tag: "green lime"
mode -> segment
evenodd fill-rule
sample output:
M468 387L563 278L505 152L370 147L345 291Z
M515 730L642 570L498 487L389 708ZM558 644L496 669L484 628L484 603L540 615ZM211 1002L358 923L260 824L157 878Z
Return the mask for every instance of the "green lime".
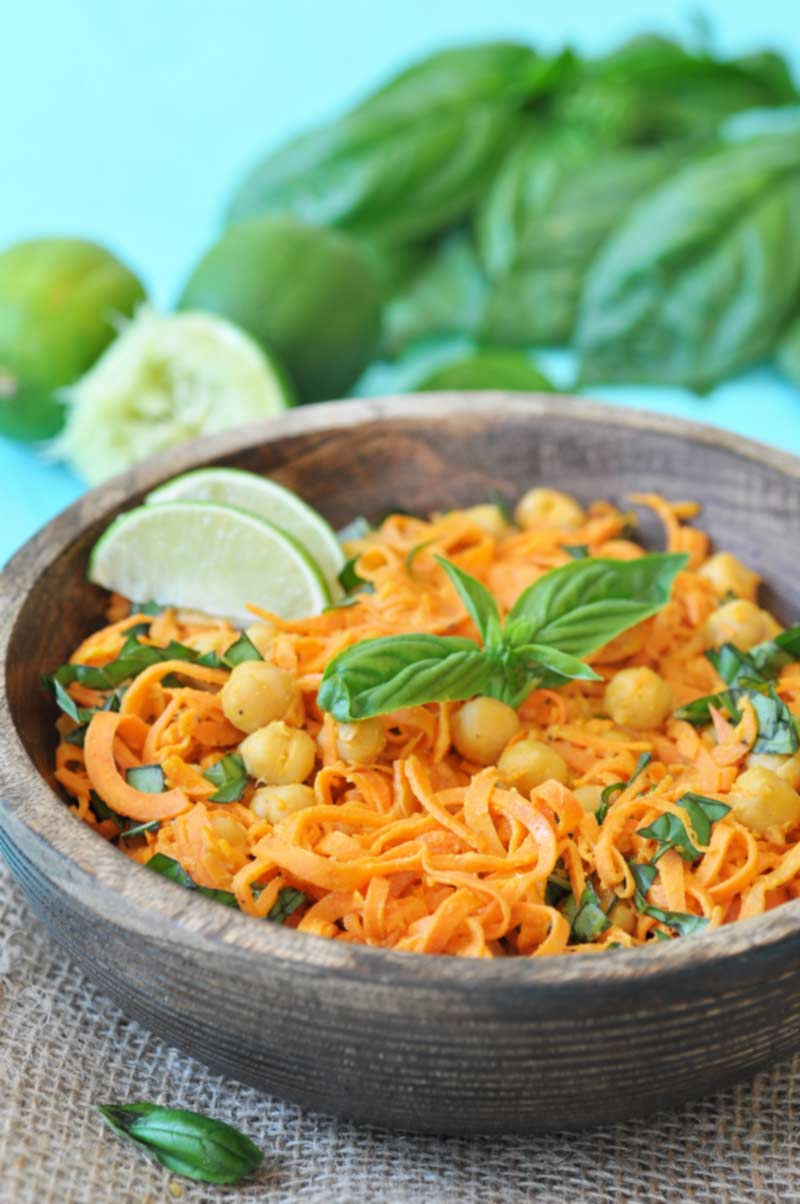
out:
M196 266L179 301L179 308L206 311L223 315L246 330L266 348L274 351L286 366L304 403L341 397L362 373L378 347L381 323L382 292L367 261L351 239L334 231L309 226L288 215L270 215L247 220L229 229Z
M330 594L320 567L295 539L263 518L216 502L173 501L142 506L117 517L91 551L87 576L93 582L136 601L147 600L229 618L243 627L254 619L246 604L254 603L284 618L299 618L320 612L330 601Z
M88 370L116 333L115 321L130 314L145 295L140 281L106 249L89 242L76 239L51 238L21 242L0 253L0 433L24 440L38 440L53 436L64 423L64 406L58 392Z
M480 349L468 355L440 366L425 376L423 380L412 386L415 391L422 392L444 390L501 390L531 392L553 391L553 385L540 371L524 353L499 349Z
M265 518L289 534L303 546L317 563L328 581L333 587L345 561L343 550L333 530L322 516L294 493L268 478L242 470L223 468L203 468L176 477L157 488L145 498L146 504L185 500L210 501L233 506Z
M282 369L252 339L227 321L203 314L161 315L143 308L91 370L68 392L69 410L65 429L55 445L55 453L66 459L92 485L130 466L133 462L194 437L276 415L292 404L292 393Z

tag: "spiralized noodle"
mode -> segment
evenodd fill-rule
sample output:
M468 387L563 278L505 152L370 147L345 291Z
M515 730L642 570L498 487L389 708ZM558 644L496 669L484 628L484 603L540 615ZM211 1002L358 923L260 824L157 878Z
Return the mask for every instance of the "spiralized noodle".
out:
M656 845L638 831L669 812L687 821L677 802L688 790L724 802L747 764L758 730L747 704L737 725L718 712L704 729L669 716L657 729L641 731L615 725L602 708L605 685L622 667L650 666L669 684L675 707L727 687L706 657L705 622L724 600L699 568L710 554L706 535L687 524L699 507L643 493L634 500L655 510L665 526L668 550L689 552L690 564L677 578L670 603L587 659L604 680L571 682L559 690L534 689L519 709L522 731L551 746L567 762L569 786L550 779L526 794L503 779L496 766L469 764L453 748L450 724L459 703L430 703L382 716L387 746L373 763L351 765L338 756L336 722L317 707L316 694L327 662L342 649L367 638L410 632L479 637L434 555L444 556L486 584L505 614L522 590L551 568L570 561L565 545L585 545L592 556L638 557L643 551L627 534L628 516L606 502L594 503L578 529L537 528L492 534L466 510L434 516L428 521L395 513L349 550L358 554L356 571L374 590L315 617L290 621L253 608L275 630L267 657L296 678L303 701L291 721L312 735L319 753L311 784L316 802L273 825L249 808L257 784L249 781L239 802L217 804L205 772L244 739L223 713L220 692L229 672L169 660L142 670L123 694L118 721L104 726L116 773L155 762L161 765L175 813L119 847L140 864L161 853L177 862L198 886L231 892L242 911L263 919L287 886L302 891L307 900L285 923L326 938L411 952L480 957L553 955L639 945L670 930L633 904L637 888L629 863L651 859ZM648 898L654 908L706 917L711 929L766 910L800 893L799 827L754 832L730 811L714 825L707 846L692 835L700 857L687 862L672 848L662 855ZM174 639L196 650L224 652L239 634L224 622L167 610L155 616L131 613L128 601L112 596L108 626L88 637L73 654L76 663L100 666L115 660L131 627L147 626L142 642L164 647ZM63 714L54 771L77 816L109 841L119 836L119 825L94 813L91 791L103 796L90 751L64 739L76 725ZM578 900L590 882L612 923L595 939L581 943L548 886L553 876ZM576 789L622 782L602 822L577 800ZM800 714L800 664L783 667L775 688L794 714ZM75 683L67 690L79 707L101 706L107 694ZM653 759L630 782L643 752Z

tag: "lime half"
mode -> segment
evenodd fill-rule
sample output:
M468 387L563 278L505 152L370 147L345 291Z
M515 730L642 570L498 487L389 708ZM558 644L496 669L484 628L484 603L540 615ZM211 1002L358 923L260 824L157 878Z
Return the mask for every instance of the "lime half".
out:
M219 502L246 510L270 521L292 536L304 547L319 566L328 581L333 585L345 561L343 550L333 530L322 516L294 493L268 478L242 470L223 468L203 468L174 478L150 493L145 500L147 504L186 500Z
M330 591L317 563L293 537L257 515L213 502L177 501L146 505L119 516L105 532L90 554L88 573L90 581L137 601L152 601L228 618L243 627L254 619L246 607L252 602L284 618L299 618L320 612L330 601Z
M155 453L198 436L278 414L293 403L292 391L279 365L248 336L226 320L201 314L162 315L145 308L128 324L92 369L68 391L69 410L65 430L53 446L54 453L66 459L92 485Z

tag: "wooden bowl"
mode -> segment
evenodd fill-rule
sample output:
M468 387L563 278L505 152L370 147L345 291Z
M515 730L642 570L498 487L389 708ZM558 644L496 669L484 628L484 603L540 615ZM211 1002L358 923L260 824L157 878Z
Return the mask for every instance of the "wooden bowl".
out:
M34 910L69 953L124 1011L215 1070L316 1110L392 1127L439 1133L542 1130L595 1124L633 1116L706 1093L800 1048L800 900L720 931L611 955L482 961L405 954L326 941L235 913L145 872L73 817L60 797L51 772L54 711L38 677L61 662L102 617L103 595L84 580L88 550L110 520L171 474L214 463L264 472L296 490L338 526L360 513L374 518L395 505L419 512L477 502L494 488L512 499L535 482L551 483L586 500L651 489L704 502L703 522L718 546L732 550L767 578L769 602L786 621L800 614L797 538L800 533L800 460L729 434L677 420L552 396L431 394L306 408L279 419L188 444L92 491L43 529L10 562L2 585L0 639L5 666L2 717L0 848Z

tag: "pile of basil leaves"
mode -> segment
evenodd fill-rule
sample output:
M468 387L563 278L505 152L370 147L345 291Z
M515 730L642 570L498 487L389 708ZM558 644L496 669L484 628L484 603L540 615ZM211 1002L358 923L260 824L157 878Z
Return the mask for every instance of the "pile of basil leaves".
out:
M577 353L579 384L642 382L683 385L701 392L751 363L773 357L800 384L800 96L784 60L774 51L723 59L706 44L684 45L660 36L643 36L599 58L584 58L568 49L548 56L522 44L492 43L441 51L409 68L340 118L294 139L261 162L244 181L228 210L231 224L268 212L290 212L313 224L334 226L359 244L384 285L383 357L395 360L430 336L459 335L469 339L468 376L475 386L544 387L547 383L518 349L571 344ZM436 386L464 383L458 368Z

